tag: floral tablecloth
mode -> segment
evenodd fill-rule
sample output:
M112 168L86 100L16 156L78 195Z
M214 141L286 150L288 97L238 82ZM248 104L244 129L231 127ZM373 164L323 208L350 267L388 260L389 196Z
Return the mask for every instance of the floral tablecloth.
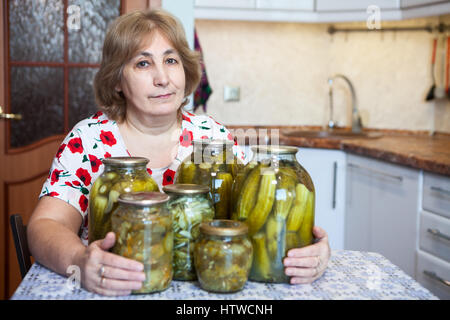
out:
M215 294L207 292L201 289L197 281L173 281L168 289L162 292L145 295L132 295L120 297L106 297L89 292L78 286L71 276L67 277L56 274L38 263L34 264L25 277L11 299L16 300L67 299L71 300L110 299L138 300L147 299L153 299L176 300L180 299L199 300L235 300L288 300L297 299L301 300L310 299L314 300L345 299L383 300L412 299L434 300L439 299L379 253L341 250L332 252L328 268L323 276L311 284L305 285L270 284L248 281L243 290L232 294Z

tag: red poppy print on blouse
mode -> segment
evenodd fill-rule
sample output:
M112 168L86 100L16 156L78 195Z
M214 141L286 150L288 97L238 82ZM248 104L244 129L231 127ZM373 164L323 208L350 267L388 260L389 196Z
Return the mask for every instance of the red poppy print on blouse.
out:
M66 144L62 144L59 148L57 152L55 157L59 160L61 156L61 155L64 150L66 146Z
M80 208L84 213L87 209L88 205L88 198L83 194L82 196L81 194L79 201Z
M164 186L166 185L173 184L174 181L175 171L171 170L172 169L168 169L164 172L163 177L162 185Z
M92 171L93 172L95 173L98 172L99 168L102 164L102 163L95 155L89 154L89 160L91 165Z
M101 130L100 138L103 143L107 145L112 146L116 144L117 142L112 132L110 131L105 131Z
M83 151L82 140L79 138L72 138L68 143L67 145L73 154L74 153L82 153Z
M63 170L60 170L54 169L52 173L51 174L51 185L55 185L53 184L59 181L59 177L62 171L63 173Z
M182 133L180 137L180 144L184 147L189 147L192 143L193 137L193 133L185 128Z
M93 119L97 119L104 114L102 113L104 112L99 111L91 118Z
M79 168L76 172L76 176L83 182L85 186L89 186L91 182L91 176L88 171L82 168Z

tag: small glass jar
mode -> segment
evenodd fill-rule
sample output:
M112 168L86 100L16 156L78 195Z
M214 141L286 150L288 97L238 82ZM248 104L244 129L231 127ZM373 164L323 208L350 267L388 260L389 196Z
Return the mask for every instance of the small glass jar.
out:
M202 223L200 227L200 237L195 246L194 255L194 261L197 275L201 288L207 291L222 293L229 293L238 291L242 289L247 281L252 263L253 253L252 245L247 235L248 229L245 224L237 221L227 220L212 220L214 221Z
M147 171L146 166L149 160L141 157L111 157L103 160L105 168L103 173L96 179L91 189L89 199L88 237L89 243L104 238L111 229L111 213L117 206L117 202L119 195L123 193L148 191L146 192L159 191L159 187Z
M205 186L190 184L174 184L163 187L163 191L169 195L168 208L172 215L173 220L174 242L174 257L173 261L174 275L174 280L197 280L194 263L194 244L197 240L200 232L199 229L201 222L210 221L214 219L214 207L210 195L209 188Z
M132 291L135 293L148 293L166 290L171 282L173 275L172 261L173 251L173 242L172 219L171 213L167 209L167 203L169 196L163 193L156 192L124 193L118 197L118 208L113 211L111 220L112 224L112 229L116 236L116 241L114 246L112 252L126 258L132 259L140 262L144 264L144 270L146 277L141 289Z
M259 146L252 146L253 158L237 175L234 186L234 191L239 195L234 205L234 211L232 218L241 221L245 221L249 229L249 236L252 242L254 251L254 257L249 279L255 281L279 283L290 281L284 270L283 260L289 249L303 247L313 243L313 230L315 215L315 189L311 178L307 172L296 159L297 147L289 146L279 146L261 145Z
M210 188L215 209L215 219L230 219L232 206L232 187L235 174L243 164L238 158L234 156L233 150L234 140L222 140L202 139L193 141L193 151L190 156L183 160L179 168L175 179L177 183L190 184L196 184L208 186Z

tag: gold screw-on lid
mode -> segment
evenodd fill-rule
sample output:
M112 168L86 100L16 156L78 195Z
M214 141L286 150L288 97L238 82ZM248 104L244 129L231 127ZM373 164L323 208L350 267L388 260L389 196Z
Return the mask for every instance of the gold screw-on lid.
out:
M266 145L255 145L250 147L253 152L265 153L286 154L295 154L298 152L298 148L294 146Z
M217 146L217 147L225 145L228 146L228 145L233 146L234 144L234 140L220 139L212 139L209 138L205 139L196 139L192 141L193 144L208 145L213 146Z
M140 165L146 165L149 161L149 159L142 157L111 157L103 159L103 164L121 167L132 167Z
M207 222L203 222L200 226L200 231L205 234L211 235L224 236L233 236L244 235L248 233L248 228L245 223L233 220L218 219L211 221Z
M208 186L192 184L172 184L163 187L163 191L167 193L176 194L199 194L208 193L210 190Z
M119 196L118 201L120 203L128 204L140 206L148 206L163 203L169 200L169 196L163 193L159 192L133 192L131 193L124 193Z

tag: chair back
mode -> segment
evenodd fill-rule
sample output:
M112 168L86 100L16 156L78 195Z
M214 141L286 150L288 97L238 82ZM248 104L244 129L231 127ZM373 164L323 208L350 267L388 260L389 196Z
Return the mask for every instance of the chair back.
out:
M17 257L19 265L22 278L23 279L31 267L31 255L29 251L28 244L27 240L26 227L23 223L22 217L18 214L15 214L10 217L10 221L12 233L16 250Z

